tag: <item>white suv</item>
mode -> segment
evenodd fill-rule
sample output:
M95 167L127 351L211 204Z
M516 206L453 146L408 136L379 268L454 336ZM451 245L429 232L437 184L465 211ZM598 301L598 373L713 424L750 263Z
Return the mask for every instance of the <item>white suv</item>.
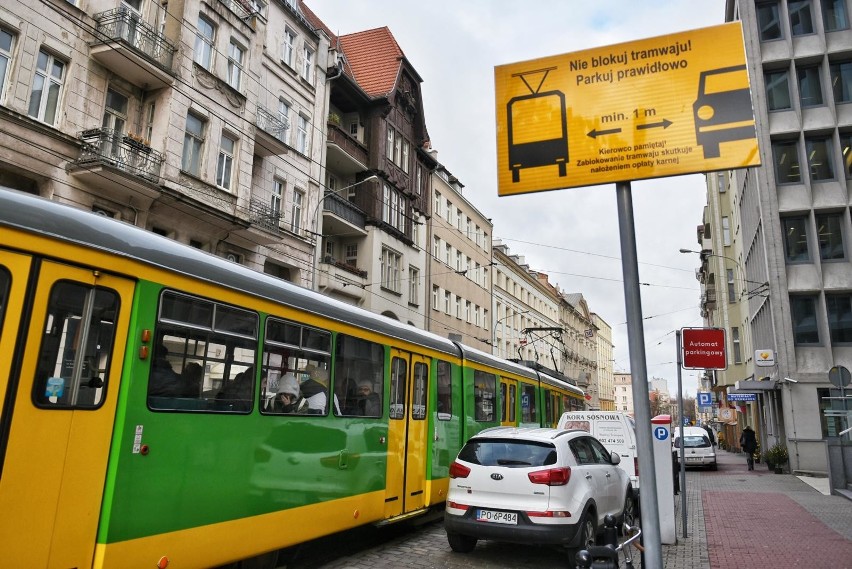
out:
M618 465L621 459L617 453L608 451L598 440L585 431L542 428L496 427L482 431L467 442L450 468L450 481L444 520L449 544L454 552L471 552L479 539L524 543L561 545L569 548L569 564L573 564L575 551L593 546L607 514L613 514L619 522L636 523L635 504L628 475Z

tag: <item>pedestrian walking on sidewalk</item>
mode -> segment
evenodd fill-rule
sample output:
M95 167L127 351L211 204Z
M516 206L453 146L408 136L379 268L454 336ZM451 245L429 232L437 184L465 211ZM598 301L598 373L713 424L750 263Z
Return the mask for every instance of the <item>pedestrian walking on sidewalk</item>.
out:
M746 426L742 432L739 442L742 449L746 454L748 467L748 470L754 470L754 452L756 451L757 445L755 433L750 426Z

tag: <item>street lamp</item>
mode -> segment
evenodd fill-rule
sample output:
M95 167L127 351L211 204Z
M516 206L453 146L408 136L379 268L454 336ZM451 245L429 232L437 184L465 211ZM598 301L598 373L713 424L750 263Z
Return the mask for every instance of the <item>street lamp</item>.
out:
M498 325L502 322L510 318L530 312L529 310L525 310L508 315L495 321L492 331L491 342L492 346L496 348L496 330ZM498 353L495 355L499 355L499 346L498 349Z
M314 249L312 263L311 290L317 290L316 277L318 258L320 254L319 247L317 246L320 242L318 238L322 236L320 232L317 231L319 227L319 216L320 208L326 199L333 195L337 195L356 186L378 178L377 174L373 174L357 182L335 190L327 191L320 197L313 213L313 221Z

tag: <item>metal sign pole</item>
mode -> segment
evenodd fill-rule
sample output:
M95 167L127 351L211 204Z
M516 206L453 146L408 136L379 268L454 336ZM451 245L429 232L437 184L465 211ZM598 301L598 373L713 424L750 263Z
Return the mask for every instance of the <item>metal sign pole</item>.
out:
M686 488L685 459L684 428L685 424L684 417L684 410L682 380L682 349L681 330L676 330L677 365L678 412L678 419L680 423L680 443L678 451L680 456L680 466L679 470L682 511L682 516L683 538L687 539L687 511Z
M631 189L629 182L618 182L616 186L616 192L621 250L632 386L637 434L639 469L641 476L641 524L645 549L643 569L663 569L659 506L652 444L652 432L641 301Z

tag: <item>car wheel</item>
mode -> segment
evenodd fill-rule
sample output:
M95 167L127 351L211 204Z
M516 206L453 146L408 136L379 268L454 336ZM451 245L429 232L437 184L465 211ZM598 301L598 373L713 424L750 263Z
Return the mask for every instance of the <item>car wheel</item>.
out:
M575 554L581 550L587 550L596 545L597 532L594 517L594 512L587 510L581 518L578 529L578 534L576 538L577 547L568 548L569 567L572 567L571 563L575 563Z
M475 537L452 533L447 534L448 543L453 551L459 553L470 553L475 547L478 541Z
M618 535L624 535L624 523L633 526L638 525L636 506L636 499L633 494L632 490L628 488L628 491L626 496L622 514L620 518L620 522L618 525Z

